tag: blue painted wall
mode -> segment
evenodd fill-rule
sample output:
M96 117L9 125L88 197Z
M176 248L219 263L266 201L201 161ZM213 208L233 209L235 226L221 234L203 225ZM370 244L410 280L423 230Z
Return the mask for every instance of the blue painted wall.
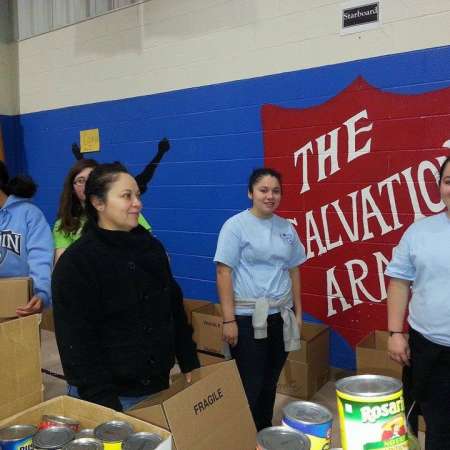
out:
M305 108L319 104L333 97L360 75L374 86L388 91L413 94L450 86L450 46L340 64L295 72L135 98L22 115L18 124L12 119L0 118L6 125L11 119L14 125L3 126L6 140L21 149L27 169L40 185L36 200L50 222L54 221L60 192L65 174L74 161L70 149L72 142L78 141L80 129L100 128L101 152L92 155L102 161L121 160L134 173L138 173L155 154L158 140L165 135L171 139L172 147L158 169L144 198L144 214L153 226L154 232L164 243L170 253L174 272L182 287L186 297L211 299L216 300L215 269L212 259L219 230L226 218L247 207L246 180L252 168L263 165L264 152L261 129L260 109L263 104L269 103L283 106ZM333 332L331 365L354 368L354 352ZM21 138L18 143L13 135L21 126Z

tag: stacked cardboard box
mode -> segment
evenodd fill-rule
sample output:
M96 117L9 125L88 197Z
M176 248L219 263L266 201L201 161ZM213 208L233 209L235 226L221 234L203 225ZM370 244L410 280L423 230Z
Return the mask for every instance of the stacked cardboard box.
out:
M308 399L324 385L329 380L329 328L323 324L303 323L301 331L301 349L290 353L280 376L277 387L277 392L291 396L304 399Z
M387 352L387 344L389 333L385 331L377 331L372 332L357 344L356 349L357 373L360 374L376 374L389 376L401 379L402 377L402 367L396 362L390 359Z
M192 312L196 310L207 305L211 304L212 303L206 300L189 299L185 298L183 302L184 308L188 321L189 324L192 324Z
M227 353L222 336L222 329L223 323L221 305L211 303L193 311L192 314L192 324L194 331L193 337L199 351L207 352L218 355L224 355Z
M17 277L15 278L0 278L0 319L6 319L16 317L16 310L19 306L23 306L28 302L31 297L32 289L32 280L27 277Z
M112 420L124 420L130 423L136 432L144 431L156 433L161 436L164 440L157 448L157 450L171 450L172 446L172 441L170 432L161 428L156 426L104 407L66 396L62 396L36 405L29 408L0 422L0 428L20 424L31 424L37 426L41 421L43 415L58 415L72 418L80 421L81 428L92 428L104 422Z
M25 305L31 297L32 285L30 278L0 278L0 420L42 401L43 389L42 384L39 327L40 316L36 315L23 318L16 318L16 308Z

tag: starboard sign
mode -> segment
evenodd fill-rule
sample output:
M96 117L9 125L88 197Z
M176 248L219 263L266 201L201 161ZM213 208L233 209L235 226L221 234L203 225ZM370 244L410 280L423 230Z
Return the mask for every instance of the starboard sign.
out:
M450 88L418 95L400 95L384 92L369 85L362 78L358 78L340 94L322 105L305 109L292 109L269 105L262 106L262 118L264 138L265 165L279 170L283 174L284 190L279 213L293 222L305 247L308 259L302 268L302 298L304 311L328 324L353 346L374 329L386 329L386 280L383 273L395 247L405 230L414 220L443 211L444 205L440 199L437 181L438 168L450 151Z

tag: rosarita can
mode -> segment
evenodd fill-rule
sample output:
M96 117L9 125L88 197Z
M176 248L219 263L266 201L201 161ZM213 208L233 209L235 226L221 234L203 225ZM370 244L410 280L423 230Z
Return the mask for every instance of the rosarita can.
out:
M75 432L78 432L80 428L80 422L74 419L62 416L50 415L43 415L42 420L39 426L39 429L43 429L55 427L66 427L71 429Z
M74 431L72 429L65 427L53 427L39 430L33 437L33 449L36 450L59 450L63 448L66 444L74 439L75 435Z
M14 425L0 430L0 450L32 450L32 439L34 435L37 431L37 427L30 425Z
M125 441L134 431L132 427L128 422L122 421L109 421L104 423L97 426L94 430L94 434L96 438L100 440L103 444L105 450L121 450L123 441Z
M374 450L378 449L391 450L408 450L408 441L404 402L401 382L394 378L378 375L359 375L342 379L336 382L337 402L340 422L341 436L341 444L344 450Z
M123 450L154 450L164 441L158 434L149 432L139 432L131 434L124 442L122 446Z
M273 427L266 428L258 432L257 437L257 443L256 450L310 450L310 442L307 436L302 433L283 426L275 426Z
M329 450L331 446L331 432L333 417L331 413L326 407L312 402L302 401L296 401L290 403L283 408L283 425L306 434L310 441L311 450Z
M64 446L63 450L103 450L103 446L102 442L97 439L93 438L86 437L84 438L75 439Z

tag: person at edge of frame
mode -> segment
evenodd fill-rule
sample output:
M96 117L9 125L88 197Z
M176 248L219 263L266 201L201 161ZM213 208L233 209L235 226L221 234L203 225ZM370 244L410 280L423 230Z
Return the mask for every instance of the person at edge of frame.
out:
M275 213L282 197L282 181L279 173L269 167L253 170L248 183L248 197L252 202L252 206L227 220L220 231L214 260L217 264L217 287L223 315L223 340L230 345L231 355L236 361L257 430L271 426L278 379L289 352L300 348L300 331L302 320L299 267L306 259L305 251L292 224Z
M444 211L438 214L424 218L414 223L406 230L393 254L393 258L385 270L385 274L391 277L387 294L389 339L388 344L388 355L404 367L405 390L419 406L427 427L426 431L425 444L427 450L450 450L450 157L446 158L439 170L439 189L441 198L446 207ZM409 336L404 333L404 322L407 306L408 312Z
M30 277L33 283L32 296L26 305L17 308L16 312L17 316L21 317L43 312L44 308L51 306L51 298L50 283L53 253L53 245L50 228L41 210L35 205L30 200L36 192L37 186L29 176L20 175L10 179L6 164L0 160L0 278L17 277Z

